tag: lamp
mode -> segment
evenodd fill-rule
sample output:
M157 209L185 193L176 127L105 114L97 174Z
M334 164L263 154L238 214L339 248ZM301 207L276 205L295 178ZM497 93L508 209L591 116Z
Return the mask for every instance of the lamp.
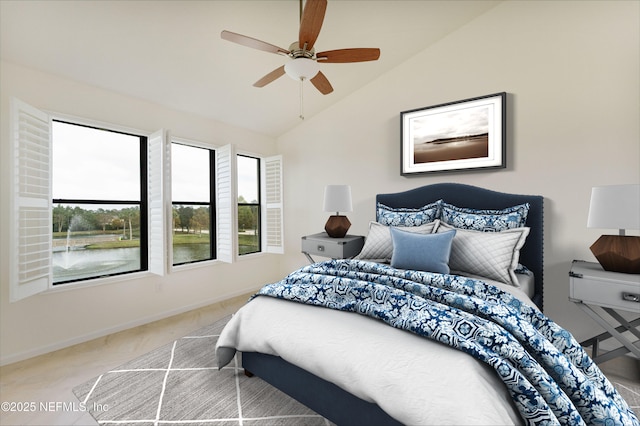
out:
M602 235L590 248L596 258L605 270L609 271L636 274L640 274L640 236L625 236L625 229L640 229L640 185L636 184L614 185L596 187L592 188L587 227L592 228L619 229L619 235Z
M319 71L319 66L317 62L311 59L303 57L299 57L289 61L285 64L284 69L287 75L296 80L308 80L314 77Z
M340 211L344 212L348 212L352 211L351 189L349 185L326 185L324 193L324 212L336 212L336 214L330 216L325 225L325 230L330 237L337 238L343 238L346 234L351 224L347 217L339 214Z

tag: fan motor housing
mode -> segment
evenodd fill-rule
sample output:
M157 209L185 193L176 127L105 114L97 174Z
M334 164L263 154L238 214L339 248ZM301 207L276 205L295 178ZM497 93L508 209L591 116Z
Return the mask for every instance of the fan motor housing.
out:
M311 59L315 59L315 49L308 50L300 47L298 41L292 43L289 47L289 52L290 50L289 56L293 58L298 58L303 57Z

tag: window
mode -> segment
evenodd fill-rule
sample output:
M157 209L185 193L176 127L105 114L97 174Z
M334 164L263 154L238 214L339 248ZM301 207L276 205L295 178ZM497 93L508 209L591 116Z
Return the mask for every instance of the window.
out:
M237 177L238 199L237 215L238 231L238 251L239 255L261 252L260 188L260 159L243 155L237 155Z
M171 221L173 265L177 265L196 262L215 258L215 207L214 180L215 151L174 142L172 146L171 157L172 211Z
M146 175L146 137L59 121L52 121L52 203L52 272L54 285L86 279L138 271L147 270L147 232Z
M234 145L224 145L213 150L180 143L173 144L168 131L159 130L147 136L126 131L59 120L13 97L11 101L10 139L11 149L9 237L11 246L9 254L10 301L16 301L44 291L55 285L145 270L158 275L165 275L172 265L212 259L232 263L240 253L283 253L282 182L282 160L280 156L265 158L235 155ZM187 255L177 253L180 245L191 246Z

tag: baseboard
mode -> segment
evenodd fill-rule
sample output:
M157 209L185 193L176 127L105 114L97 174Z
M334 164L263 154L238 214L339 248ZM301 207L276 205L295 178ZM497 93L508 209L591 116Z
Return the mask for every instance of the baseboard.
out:
M63 349L82 343L140 326L198 309L211 305L229 300L247 294L258 291L260 287L253 289L247 289L186 306L174 309L132 321L92 332L87 334L53 344L30 350L14 354L0 358L0 366L4 366Z

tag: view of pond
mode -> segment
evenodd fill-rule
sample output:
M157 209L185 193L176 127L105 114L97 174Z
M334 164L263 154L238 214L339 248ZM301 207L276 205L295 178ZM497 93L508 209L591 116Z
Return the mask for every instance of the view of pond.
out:
M53 284L141 270L140 247L94 248L85 248L89 245L103 243L118 242L121 236L110 234L73 236L69 233L67 238L54 238L52 258L53 262ZM178 265L210 259L210 248L208 242L200 242L193 244L181 243L173 246L173 264ZM240 237L239 253L243 254L256 252L258 248L255 233L246 232Z
M52 255L53 263L53 282L55 283L131 271L140 270L140 247L134 247L132 248L96 249L75 249L54 251Z
M210 256L210 249L209 244L181 244L183 245L173 246L173 261L174 265L184 263L208 259Z
M60 247L52 253L53 263L53 282L57 283L113 274L135 271L140 269L140 247L126 248L97 249L71 248L67 251L65 247ZM174 264L188 263L209 258L209 244L183 244L173 248L173 258Z

